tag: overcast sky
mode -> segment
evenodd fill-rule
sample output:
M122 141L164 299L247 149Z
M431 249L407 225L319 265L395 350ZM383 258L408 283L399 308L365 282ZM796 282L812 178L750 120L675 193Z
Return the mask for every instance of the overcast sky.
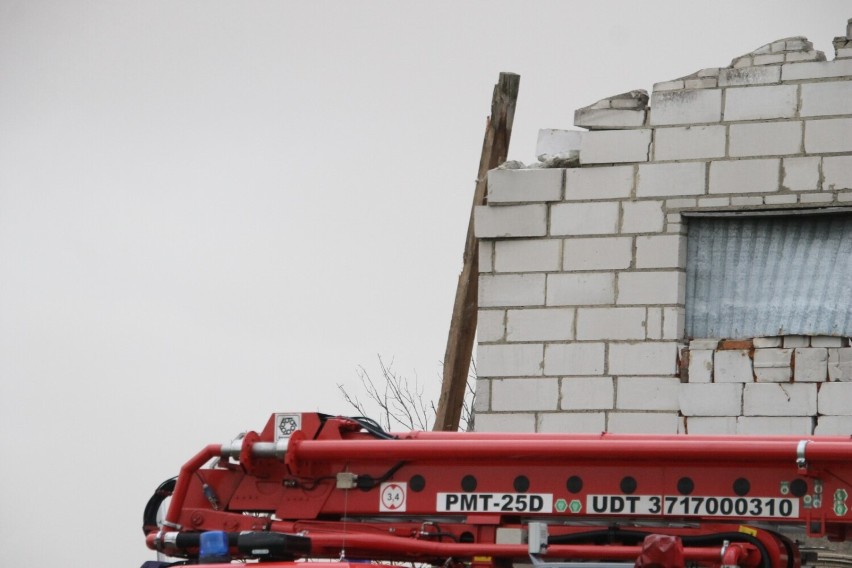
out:
M226 441L245 429L260 429L274 410L349 412L335 385L357 389L357 367L378 374L377 355L394 362L394 369L427 385L427 397L438 391L441 365L491 90L501 70L522 75L510 157L532 162L538 128L572 128L574 110L604 97L730 63L731 59L776 39L803 34L832 59L831 38L843 34L852 10L848 1L684 2L341 2L0 0L0 478L0 565L134 567L155 556L143 546L140 515L150 492L206 443Z

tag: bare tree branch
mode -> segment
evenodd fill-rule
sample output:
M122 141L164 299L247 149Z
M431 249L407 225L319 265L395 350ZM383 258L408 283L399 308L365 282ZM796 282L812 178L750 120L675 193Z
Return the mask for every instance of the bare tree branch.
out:
M341 384L337 385L343 396L344 401L352 407L359 415L372 417L385 429L430 430L435 419L436 411L435 401L425 399L424 390L415 373L413 381L393 371L393 358L388 364L378 355L381 378L374 379L362 365L356 370L367 404L349 391ZM471 430L473 426L473 406L475 374L475 367L473 367L467 385L460 429Z

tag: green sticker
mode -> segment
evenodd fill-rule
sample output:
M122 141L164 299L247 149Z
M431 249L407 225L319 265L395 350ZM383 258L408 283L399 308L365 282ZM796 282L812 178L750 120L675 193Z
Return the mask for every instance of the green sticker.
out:
M841 501L839 502L844 502L848 499L848 494L846 490L841 488L842 489L837 489L834 493L834 501L836 502Z
M567 502L563 499L558 499L553 507L557 510L556 511L561 513L565 511L568 507Z
M835 501L833 509L837 516L845 516L848 510L848 509L845 503L841 501Z
M578 513L582 510L582 505L580 501L575 499L571 501L569 507L572 513Z

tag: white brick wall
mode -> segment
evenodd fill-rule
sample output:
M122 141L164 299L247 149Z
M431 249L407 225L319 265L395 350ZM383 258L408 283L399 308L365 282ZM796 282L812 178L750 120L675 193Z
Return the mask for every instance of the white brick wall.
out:
M613 343L609 345L609 353L608 364L609 372L614 375L674 375L676 370L677 354L677 344L672 342L644 342L640 343Z
M561 389L561 409L566 410L606 410L614 408L614 383L612 377L598 376L600 377L570 377L562 380Z
M640 236L636 238L636 268L678 268L686 265L686 237L682 235L669 235Z
M552 205L551 210L551 235L589 235L612 234L617 232L619 213L618 202L602 202L600 203L567 203Z
M726 127L721 125L700 126L665 128L656 129L654 147L654 159L659 161L710 158L716 158L725 156L726 140Z
M557 239L538 239L528 240L505 240L496 242L494 252L494 271L499 272L521 272L558 271L561 267L562 241Z
M582 142L580 157L581 164L592 164L638 162L648 161L649 157L651 138L651 130L647 129L634 130L594 131L585 133Z
M852 348L848 339L832 336L755 338L741 343L715 338L704 343L685 339L686 255L691 215L771 209L829 208L852 204L852 59L823 62L805 39L784 39L737 58L729 68L706 68L693 76L655 84L645 124L644 100L630 99L631 111L584 108L574 116L591 132L564 131L565 144L546 153L580 148L580 165L563 169L502 170L489 173L489 205L476 211L476 233L484 241L480 246L479 389L477 428L549 431L772 434L851 433Z
M528 202L557 201L562 197L563 170L559 169L495 169L488 172L488 202L495 203Z
M730 125L729 155L733 157L743 157L798 154L802 151L803 129L803 123L798 121L784 122L752 123Z
M481 275L479 281L479 307L533 306L540 306L544 304L545 294L545 274L527 274L515 275Z
M629 237L606 237L602 238L583 238L567 239L564 244L564 257L563 262L565 270L576 271L617 269L624 269L630 267L633 257L633 240Z
M801 85L801 96L802 102L800 115L804 117L842 115L852 115L852 82L844 81L840 82L824 82Z
M549 344L545 347L544 359L544 374L549 376L560 375L565 376L600 375L604 374L605 352L605 344L598 342L585 343Z
M721 118L721 90L715 89L702 89L700 90L666 91L653 93L651 99L650 124L655 126L664 125L675 125L709 123L718 122Z
M724 416L735 417L742 414L742 397L743 385L734 383L724 384L703 383L703 384L685 383L679 385L679 407L684 416Z
M570 413L544 413L539 416L538 432L545 432L596 433L606 431L606 414L602 412L584 412L580 413L576 412Z
M737 418L737 434L744 435L801 435L806 436L812 433L814 420L810 417L761 417L741 416Z
M772 192L777 191L780 185L780 159L753 159L751 160L725 161L715 161L710 164L709 193L739 193Z
M832 382L820 385L818 396L818 408L819 414L824 415L852 416L852 382Z
M837 157L827 157L823 158L823 173L824 177L823 188L829 190L844 189L848 189L852 188L852 156L839 156Z
M543 379L523 378L519 379L496 379L491 382L491 410L496 411L556 410L559 402L559 387L557 379Z
M795 351L795 382L822 382L826 380L827 376L827 348L797 348Z
M506 340L512 342L535 341L560 341L574 339L574 309L558 308L542 309L507 310L507 325Z
M812 153L852 152L852 136L848 133L852 132L852 118L839 119L808 120L805 124L805 152Z
M675 377L618 377L616 381L616 408L620 410L668 410L677 411L679 407L679 393L681 385L680 380Z
M787 189L796 191L803 190L805 191L818 189L820 175L819 171L820 163L820 158L812 157L805 158L786 158L782 160L783 175L782 186Z
M676 412L613 412L608 416L607 431L614 433L624 433L633 434L637 433L660 434L675 434L678 430L679 419Z
M797 95L797 87L793 85L734 88L727 89L725 99L725 121L731 121L789 118L795 117L798 102Z
M633 187L634 173L635 166L628 166L597 167L583 168L570 168L566 170L566 178L565 201L575 200L614 199L629 197Z
M621 233L653 233L662 231L664 226L663 201L650 200L650 201L622 202L622 220Z
M811 416L816 414L817 406L817 391L816 384L795 384L752 383L744 385L743 400L743 415L748 416Z
M534 376L542 374L542 358L543 344L516 344L510 345L490 344L488 345L480 345L477 351L477 372L480 377Z
M534 413L478 413L475 417L475 427L477 432L534 432L536 429L536 417Z
M600 340L605 339L620 340L645 339L646 309L637 307L625 308L578 308L577 313L577 340Z
M723 382L748 383L753 381L752 363L749 358L747 351L741 350L720 350L715 353L714 360L714 373L715 383Z
M475 209L475 233L478 238L513 237L544 236L547 230L546 205L523 205L521 206L510 206L496 207L480 206Z
M688 195L703 195L705 191L706 164L701 162L693 163L649 164L639 166L637 192L638 197L658 197Z
M568 273L547 275L547 293L546 302L548 306L567 306L613 304L615 300L615 274L610 272L600 272L598 273Z
M503 339L505 334L505 310L479 310L477 322L477 340L481 343L499 341Z
M623 272L618 275L618 304L683 304L685 296L685 274L677 271L656 271L652 272Z

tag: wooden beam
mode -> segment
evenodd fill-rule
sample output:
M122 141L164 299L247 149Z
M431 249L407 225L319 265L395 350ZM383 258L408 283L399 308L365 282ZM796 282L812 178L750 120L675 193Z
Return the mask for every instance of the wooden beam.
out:
M434 430L454 431L458 429L464 400L477 324L478 296L478 243L474 233L474 217L475 207L486 204L487 172L504 162L507 157L519 87L520 75L502 72L494 88L491 106L491 114L487 122L464 250L462 271L459 277L443 366L443 377L442 388L437 408Z

